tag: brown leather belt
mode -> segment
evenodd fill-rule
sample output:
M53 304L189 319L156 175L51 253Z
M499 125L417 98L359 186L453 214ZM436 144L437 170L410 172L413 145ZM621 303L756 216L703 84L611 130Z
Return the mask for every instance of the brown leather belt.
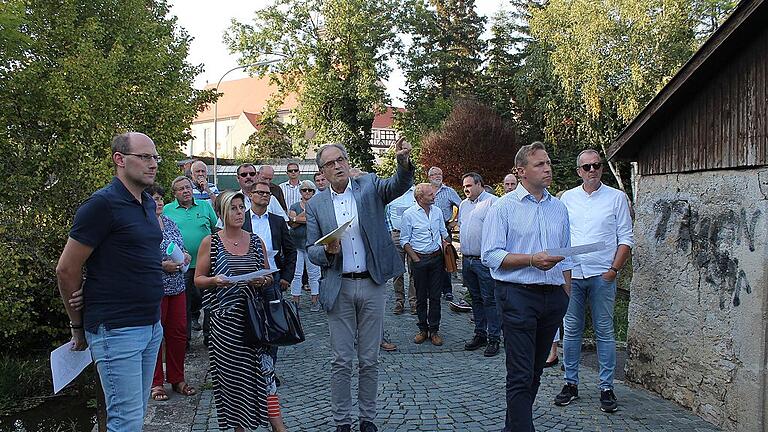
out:
M421 258L429 258L437 256L441 254L442 252L442 250L441 249L437 249L437 250L431 253L424 254L417 252L415 254Z

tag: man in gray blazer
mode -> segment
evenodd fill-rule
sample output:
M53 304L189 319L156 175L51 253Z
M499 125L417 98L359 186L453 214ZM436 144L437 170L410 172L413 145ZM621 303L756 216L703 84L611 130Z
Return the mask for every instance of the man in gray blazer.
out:
M385 282L405 272L403 263L391 240L385 219L385 205L401 195L411 186L414 168L409 159L410 144L401 139L396 143L397 173L388 179L380 179L374 174L367 174L351 179L347 151L341 144L331 144L321 147L316 156L317 166L329 181L329 187L311 199L306 207L307 223L307 252L311 261L321 267L322 275L320 283L319 299L328 316L332 352L331 391L331 409L337 432L351 431L352 420L350 414L352 404L351 383L353 358L357 357L359 364L358 406L361 432L374 432L378 430L373 422L376 415L379 346L382 339L386 297ZM326 244L314 245L316 241L349 220L353 220L340 239Z

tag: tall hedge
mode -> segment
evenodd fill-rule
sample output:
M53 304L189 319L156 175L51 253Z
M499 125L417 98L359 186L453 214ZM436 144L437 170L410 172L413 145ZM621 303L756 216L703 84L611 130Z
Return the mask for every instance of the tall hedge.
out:
M201 68L186 62L190 38L168 15L168 4L161 0L9 0L21 7L15 9L22 33L28 37L19 39L16 49L2 49L0 61L0 224L0 335L5 341L0 351L14 351L27 348L45 348L66 337L66 317L58 294L54 269L76 210L83 200L110 181L113 171L110 162L110 140L115 134L128 130L141 131L152 137L166 162L161 163L159 180L166 183L178 172L172 160L181 156L180 145L189 139L188 129L199 107L213 99L213 93L193 90L192 81Z

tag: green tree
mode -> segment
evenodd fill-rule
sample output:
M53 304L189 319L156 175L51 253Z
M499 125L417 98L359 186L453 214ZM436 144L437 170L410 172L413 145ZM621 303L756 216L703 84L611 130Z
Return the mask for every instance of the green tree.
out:
M721 21L724 11L734 2L710 0L695 2L687 0L616 0L597 2L586 0L551 0L543 7L531 9L530 27L532 36L547 47L552 71L564 96L564 106L572 110L571 124L575 127L576 139L581 146L600 149L604 152L612 141L693 54L703 35L712 30ZM618 186L624 189L622 167L610 162L609 167L617 181Z
M54 269L77 207L90 194L107 183L111 177L110 140L118 131L137 130L149 135L166 161L160 166L159 181L165 184L179 172L172 161L181 155L180 145L191 138L187 131L199 108L213 99L214 93L193 91L192 80L201 68L186 63L190 38L168 15L168 4L162 0L107 0L96 2L81 0L25 0L24 5L24 32L30 41L19 56L3 61L10 66L0 76L0 173L5 183L0 199L0 277L4 282L0 289L0 332L6 340L5 350L48 342L50 336L60 336L65 319L56 288Z
M258 160L286 158L293 156L291 139L288 127L278 119L276 111L267 109L266 114L260 118L256 131L251 135L243 146L237 152L237 159L244 162L252 162Z
M487 43L480 38L484 30L485 18L477 14L474 0L410 0L405 3L403 18L403 29L413 40L398 61L406 77L405 102L407 111L396 115L398 129L417 147L425 134L439 127L451 111L454 102L461 98L477 96L480 85L479 75Z
M346 145L353 164L366 170L372 170L373 156L370 150L371 127L375 114L383 111L388 102L383 85L390 71L387 61L399 45L399 39L395 37L395 21L396 0L278 0L275 4L257 11L251 24L234 21L225 38L232 51L241 53L244 64L260 61L265 56L277 56L281 61L271 67L271 77L276 82L283 98L292 92L298 95L297 119L302 128L315 131L314 143L340 142ZM268 69L262 66L256 72L263 73Z

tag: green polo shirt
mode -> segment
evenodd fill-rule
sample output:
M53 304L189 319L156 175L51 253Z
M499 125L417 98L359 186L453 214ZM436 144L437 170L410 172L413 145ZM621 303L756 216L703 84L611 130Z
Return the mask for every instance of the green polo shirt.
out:
M199 247L203 239L210 234L216 229L217 217L213 209L207 200L193 200L193 205L188 209L183 207L175 200L165 205L162 211L165 215L176 223L182 235L184 247L190 254L192 258L190 264L190 268L195 268Z

